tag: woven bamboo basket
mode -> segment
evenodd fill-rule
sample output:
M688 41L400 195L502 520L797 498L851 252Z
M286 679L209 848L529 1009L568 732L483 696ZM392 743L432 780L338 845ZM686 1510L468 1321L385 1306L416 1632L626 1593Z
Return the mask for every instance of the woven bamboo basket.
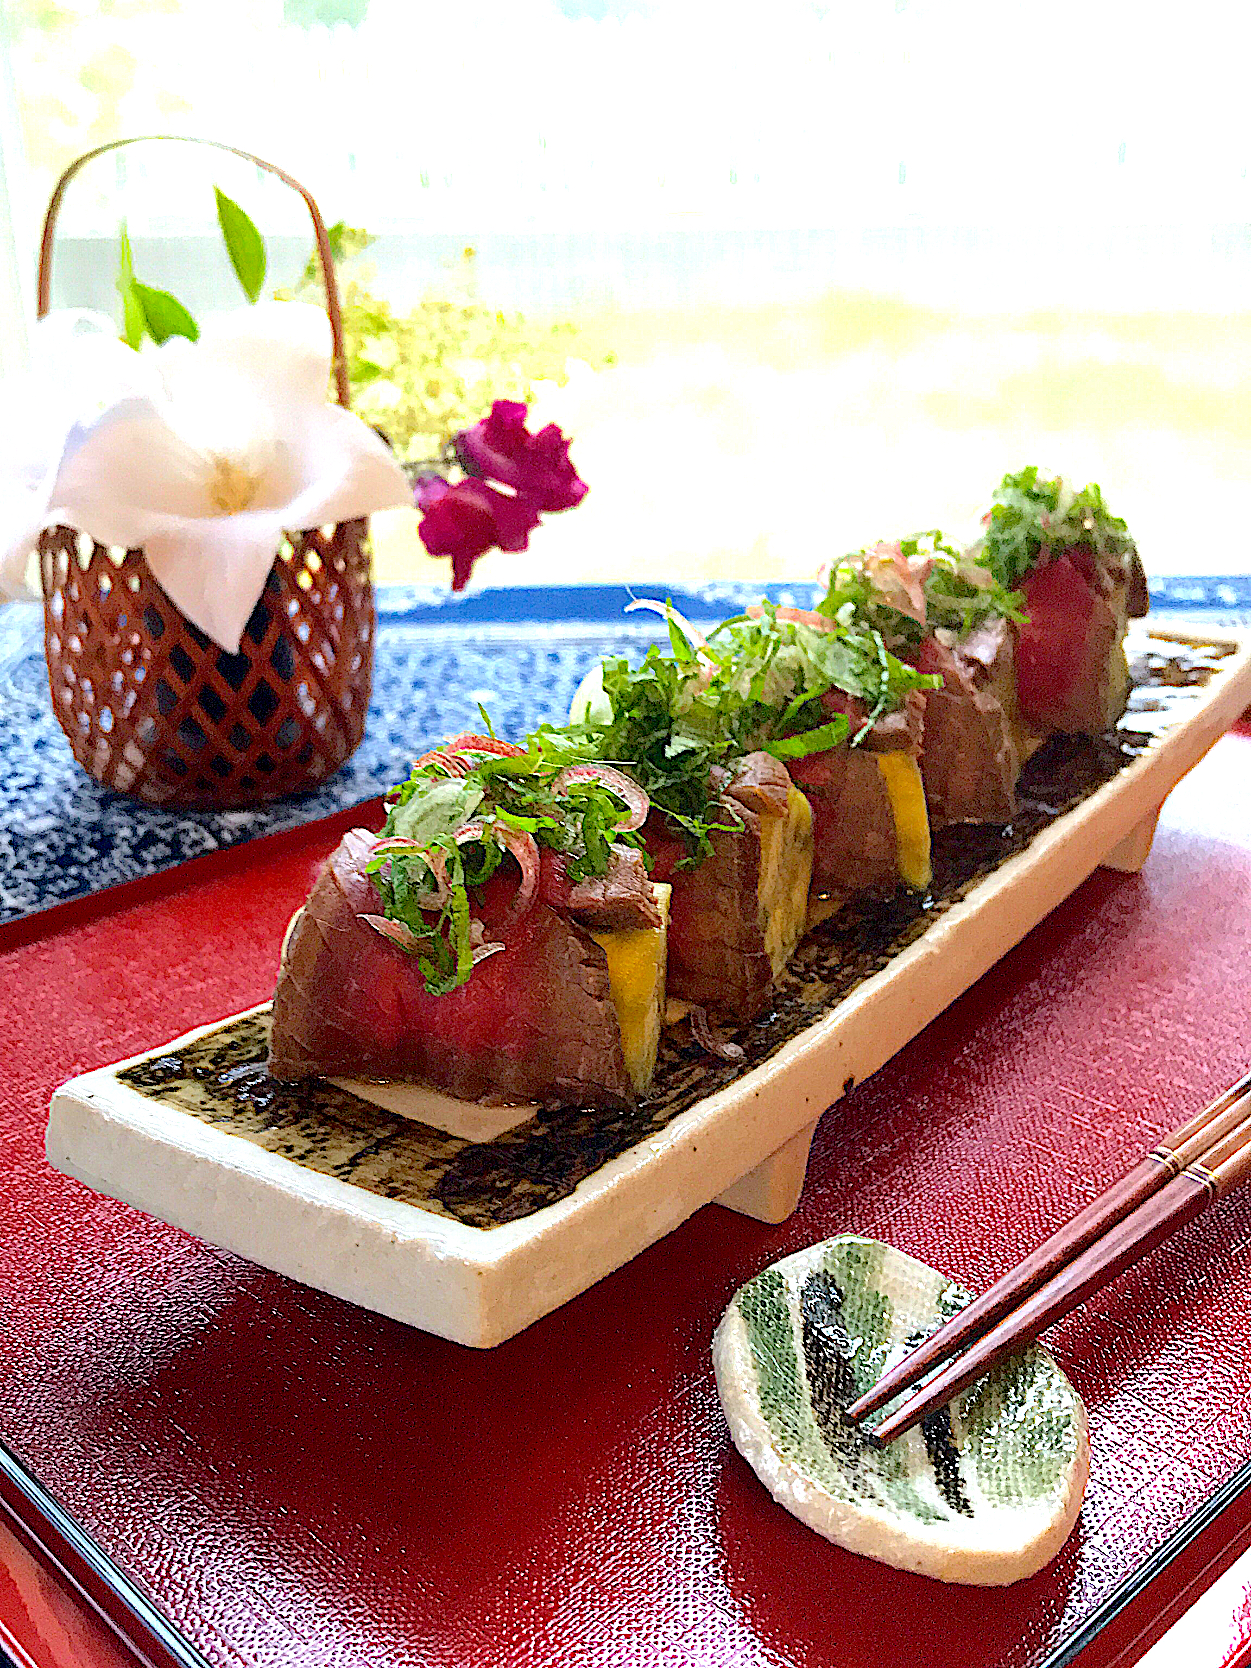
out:
M186 619L156 580L141 550L111 549L66 526L47 528L39 540L47 661L53 709L78 762L97 782L167 808L235 809L317 786L341 766L361 742L371 690L376 619L365 518L323 528L292 530L283 541L236 655L226 653ZM325 223L311 194L284 171L244 151L212 141L190 141L214 145L276 175L301 195L312 219L332 336L337 400L346 409L349 397L337 284ZM54 224L66 187L86 162L133 139L101 147L80 157L63 174L50 199L40 250L37 307L40 318L49 311Z

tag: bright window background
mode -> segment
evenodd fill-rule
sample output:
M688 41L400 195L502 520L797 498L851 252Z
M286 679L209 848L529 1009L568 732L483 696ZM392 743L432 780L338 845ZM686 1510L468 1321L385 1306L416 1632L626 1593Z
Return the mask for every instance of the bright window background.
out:
M558 320L576 324L567 384L541 386L538 415L562 423L591 492L579 510L544 524L524 557L491 556L477 570L484 581L809 576L821 561L875 538L935 525L967 533L1002 472L1031 460L1102 485L1155 572L1236 572L1251 568L1243 511L1251 466L1251 259L1244 76L1251 22L1223 0L1194 0L1168 28L1112 0L1003 4L998 0L752 0L467 0L449 8L386 0L3 0L6 9L4 164L12 230L0 267L9 356L18 330L13 273L30 289L36 223L56 173L76 152L119 134L154 131L212 134L272 158L306 181L328 215L375 232L375 285L404 307L446 284L460 248L472 244L480 300L525 315L536 340ZM125 211L145 276L201 306L233 302L230 277L210 235L211 181L238 195L268 235L278 276L295 274L307 250L297 205L229 167L175 146L137 149L86 174L65 221L57 300L110 305L116 225ZM405 517L379 529L383 578L442 578L446 568L423 559Z

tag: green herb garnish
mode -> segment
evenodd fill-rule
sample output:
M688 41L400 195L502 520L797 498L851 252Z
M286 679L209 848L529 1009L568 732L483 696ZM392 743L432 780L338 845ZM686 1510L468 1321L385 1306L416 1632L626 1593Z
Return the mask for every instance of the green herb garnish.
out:
M467 776L452 774L436 756L419 763L391 798L380 841L402 841L408 844L383 846L366 868L377 884L385 918L407 927L410 939L403 947L414 957L430 994L443 994L468 981L481 943L470 911L469 893L489 880L504 859L510 834L521 834L565 856L565 872L572 883L607 873L613 843L640 846L639 834L621 829L629 808L618 794L598 780L579 779L556 785L561 770L593 757L573 726L567 733L545 725L528 738L526 751L517 755L478 755ZM481 825L476 837L463 837L469 823Z
M465 777L453 772L435 749L392 796L382 839L406 843L382 847L369 864L387 918L409 929L407 945L433 994L465 984L483 944L469 907L469 893L498 870L511 833L522 833L563 855L572 883L606 873L614 843L642 847L641 834L622 830L629 808L611 786L592 777L559 778L571 765L594 764L623 768L686 841L688 865L712 854L712 833L742 826L721 800L725 774L744 754L760 749L787 761L861 739L878 716L899 706L912 690L936 687L942 679L921 675L889 653L879 633L840 626L829 630L782 616L767 602L757 618L747 614L725 621L702 642L669 610L670 654L654 644L636 667L620 657L602 663L603 702L592 719L534 730L520 754L480 754ZM855 698L866 712L854 737L846 714L830 710L821 698L833 689ZM481 825L476 837L464 838L466 823Z
M818 605L819 612L849 627L858 625L878 633L893 652L906 655L937 628L964 635L987 618L1005 618L1019 622L1024 620L1021 594L1007 589L976 553L962 553L946 542L938 529L903 538L896 546L884 545L854 553L832 568L827 594ZM921 585L925 622L890 603L870 571L870 561L886 567L894 557L902 564L919 557L929 559L930 567Z
M1079 492L1065 484L1061 477L1043 478L1035 465L1005 476L995 493L978 555L1004 587L1016 587L1039 561L1073 546L1089 548L1098 559L1124 557L1136 549L1125 522L1109 513L1099 486L1092 482Z
M714 628L703 645L692 644L670 613L670 636L681 638L680 650L669 656L653 645L637 668L620 658L604 661L602 682L611 715L578 727L600 759L621 761L648 794L650 800L687 839L689 863L711 855L711 834L726 826L719 773L750 751L764 750L781 759L795 759L839 745L850 737L847 716L828 710L821 696L839 689L865 705L866 719L851 739L858 742L881 714L897 708L912 689L934 687L936 682L898 661L873 630L827 630L780 616L777 608L765 601L758 617L739 615Z

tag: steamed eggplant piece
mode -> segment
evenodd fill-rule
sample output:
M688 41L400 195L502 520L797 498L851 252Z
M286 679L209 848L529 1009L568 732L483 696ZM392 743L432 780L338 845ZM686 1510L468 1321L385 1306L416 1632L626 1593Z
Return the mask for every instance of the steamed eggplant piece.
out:
M667 942L671 888L661 883L651 886L655 925L631 925L620 923L608 929L593 930L591 935L606 955L612 997L627 1070L640 1094L648 1088L654 1074L666 1010L667 982Z
M622 1106L635 1099L611 992L607 955L587 930L539 899L507 935L506 948L475 966L471 980L446 994L430 994L414 960L362 919L378 910L378 893L367 870L376 840L362 828L350 831L326 863L289 937L274 1000L269 1070L283 1080L325 1076L424 1081L459 1098ZM491 937L506 919L512 884L499 874L483 886L475 899L475 914Z
M804 930L812 863L812 818L806 799L792 784L786 768L766 753L747 754L725 786L719 804L719 826L711 832L712 854L687 865L688 845L667 827L662 814L654 811L643 831L653 862L652 878L672 884L668 944L668 993L742 1023L764 1009L773 981L794 952Z

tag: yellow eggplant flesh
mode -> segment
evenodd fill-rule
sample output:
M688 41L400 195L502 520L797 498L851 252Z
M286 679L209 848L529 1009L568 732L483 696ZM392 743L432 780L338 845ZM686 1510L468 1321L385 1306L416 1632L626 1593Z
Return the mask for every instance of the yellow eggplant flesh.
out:
M590 934L606 954L611 994L617 1017L627 1072L639 1094L646 1091L654 1074L659 1041L664 1021L668 922L671 886L657 883L653 891L662 917L659 928L635 928L594 931Z
M775 978L789 960L805 932L813 862L812 810L806 797L793 785L789 787L786 813L776 816L760 815L760 862L758 888L759 917L765 946Z
M901 881L914 890L927 891L932 878L930 828L923 783L918 761L909 754L899 751L889 751L874 755L887 792L895 825L898 875Z

